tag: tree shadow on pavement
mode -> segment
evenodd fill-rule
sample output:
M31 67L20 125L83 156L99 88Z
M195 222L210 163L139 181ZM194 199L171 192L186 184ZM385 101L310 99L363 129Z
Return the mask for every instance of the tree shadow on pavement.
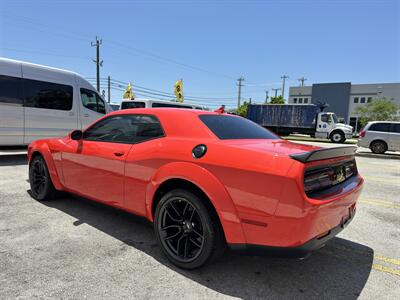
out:
M71 226L78 226L85 223L151 256L164 265L190 279L206 287L223 294L244 299L265 298L303 298L336 299L340 298L355 299L360 295L368 279L373 261L373 249L341 238L334 238L324 248L317 251L307 258L302 260L292 259L282 259L260 256L249 256L237 255L227 252L221 260L197 270L187 271L179 269L171 264L162 253L156 242L151 225L144 219L98 203L66 194L58 200L40 203L59 210L77 219Z

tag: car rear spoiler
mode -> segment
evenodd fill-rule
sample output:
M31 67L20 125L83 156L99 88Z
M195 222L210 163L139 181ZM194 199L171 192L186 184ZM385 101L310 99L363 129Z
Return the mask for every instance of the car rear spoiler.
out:
M333 158L345 156L354 156L356 152L357 148L358 147L348 146L344 147L326 148L311 151L297 154L293 154L289 156L294 159L303 163Z

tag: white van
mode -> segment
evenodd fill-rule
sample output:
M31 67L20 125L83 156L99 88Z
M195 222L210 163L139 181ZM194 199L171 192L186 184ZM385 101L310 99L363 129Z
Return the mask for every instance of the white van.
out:
M191 104L185 103L186 104L170 101L161 100L143 99L136 99L134 100L123 100L121 103L120 108L121 110L125 109L138 108L172 108L184 108L189 109L208 110L208 108L198 105Z
M75 129L82 129L109 111L109 107L92 85L78 74L68 71L10 59L0 58L0 146L9 145L27 145L34 140L51 137L60 137Z

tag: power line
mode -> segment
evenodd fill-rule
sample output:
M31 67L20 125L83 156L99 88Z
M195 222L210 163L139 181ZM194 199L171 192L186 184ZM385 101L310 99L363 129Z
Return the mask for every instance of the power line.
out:
M272 88L271 91L272 89L275 93L275 99L277 97L277 93L280 89L281 91L281 88Z

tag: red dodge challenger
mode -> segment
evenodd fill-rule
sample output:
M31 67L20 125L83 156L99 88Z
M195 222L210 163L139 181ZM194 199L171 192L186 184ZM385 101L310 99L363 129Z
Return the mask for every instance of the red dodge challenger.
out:
M98 120L84 131L75 130L66 137L34 141L28 148L31 195L38 200L54 199L57 191L67 191L142 216L153 222L156 238L168 259L180 268L192 269L201 266L222 254L225 248L246 252L269 253L302 257L311 251L321 247L345 227L354 216L363 181L358 173L354 156L356 147L345 147L325 149L292 143L281 139L262 127L244 118L222 113L171 108L133 109L114 112Z

